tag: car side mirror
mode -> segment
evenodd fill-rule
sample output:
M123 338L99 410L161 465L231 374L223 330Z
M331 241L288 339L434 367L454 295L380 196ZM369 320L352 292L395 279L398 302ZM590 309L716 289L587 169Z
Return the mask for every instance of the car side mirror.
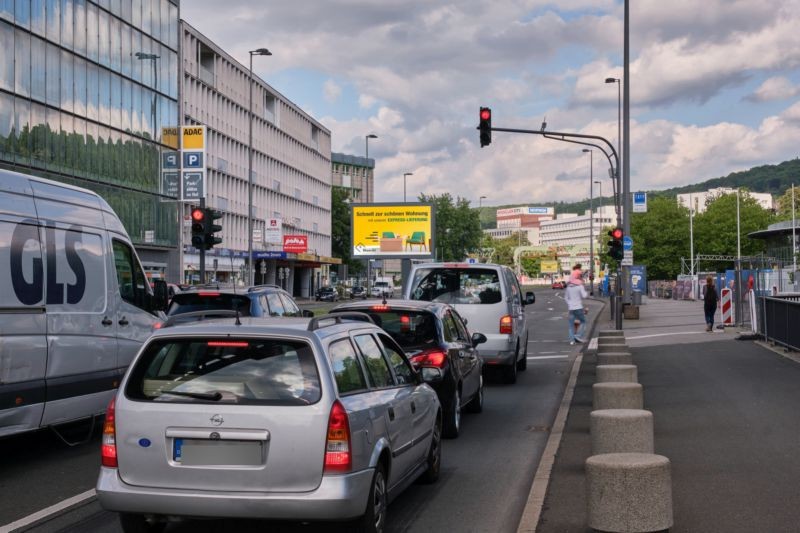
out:
M488 342L487 341L487 337L483 334L478 332L474 332L476 333L473 333L471 339L473 348L480 344Z
M152 311L167 311L169 297L168 294L168 284L162 279L157 279L153 281L153 284Z
M525 295L525 304L527 305L534 304L535 302L535 293L531 291L527 291Z
M302 309L301 312L302 317L310 318L315 316L314 312L310 310L306 309Z

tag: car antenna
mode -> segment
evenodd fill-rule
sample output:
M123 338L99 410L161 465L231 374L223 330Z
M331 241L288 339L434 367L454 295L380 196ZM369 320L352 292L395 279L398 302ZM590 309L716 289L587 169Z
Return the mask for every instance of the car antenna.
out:
M240 320L240 315L238 305L235 306L236 318L235 325L239 326L243 325L242 324ZM233 258L232 254L229 258L230 259L231 267L231 272L234 272ZM236 282L234 279L233 286L234 296L237 296L236 287Z

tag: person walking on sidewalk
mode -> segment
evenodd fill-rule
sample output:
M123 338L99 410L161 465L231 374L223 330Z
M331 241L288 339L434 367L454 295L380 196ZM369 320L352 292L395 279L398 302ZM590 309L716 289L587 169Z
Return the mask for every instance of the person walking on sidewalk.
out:
M582 277L580 269L573 269L570 279L566 289L564 298L568 307L568 318L569 340L571 345L585 342L584 337L586 326L586 322L583 301L588 295L583 285ZM576 321L580 322L580 330L575 334L574 325Z
M718 302L718 298L713 278L714 277L708 276L706 282L704 301L704 308L706 324L706 332L713 332L714 318Z

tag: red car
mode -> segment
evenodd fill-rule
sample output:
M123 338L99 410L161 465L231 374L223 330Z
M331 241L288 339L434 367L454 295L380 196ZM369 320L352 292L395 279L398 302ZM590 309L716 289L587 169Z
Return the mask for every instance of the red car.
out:
M552 284L552 289L562 289L566 288L566 282L562 281L554 281Z

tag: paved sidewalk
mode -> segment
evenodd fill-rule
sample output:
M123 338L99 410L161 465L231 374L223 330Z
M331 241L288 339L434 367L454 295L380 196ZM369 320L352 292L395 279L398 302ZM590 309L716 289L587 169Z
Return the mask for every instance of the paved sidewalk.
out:
M800 413L800 364L751 341L738 341L732 328L705 333L701 302L650 300L640 307L640 321L625 320L624 328L644 390L645 409L654 412L655 452L671 459L674 525L670 532L743 532L800 533ZM590 455L589 415L592 407L592 385L595 381L595 355L589 354L583 358L536 532L590 532L587 525L584 462ZM607 307L595 329L610 328Z

